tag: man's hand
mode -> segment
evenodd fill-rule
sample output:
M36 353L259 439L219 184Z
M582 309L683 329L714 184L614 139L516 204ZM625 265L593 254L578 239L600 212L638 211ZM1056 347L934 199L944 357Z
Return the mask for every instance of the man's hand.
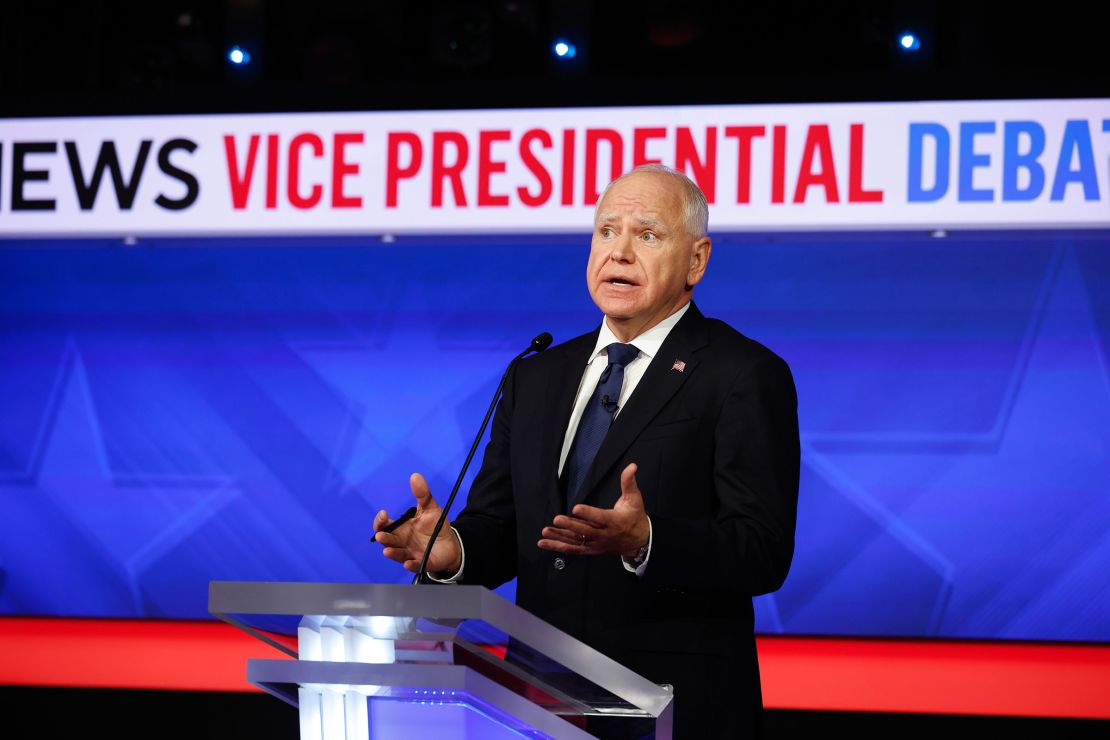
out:
M555 517L552 524L542 530L538 547L562 553L591 555L614 554L631 558L636 556L649 539L649 526L642 496L635 478L637 467L633 462L622 471L621 480L622 493L612 509L605 509L579 504L573 508L571 516L561 515Z
M410 485L416 501L416 514L391 533L379 531L391 522L386 510L379 511L374 519L375 540L384 546L383 553L385 557L400 563L408 570L414 573L418 571L420 562L442 510L433 498L425 479L418 473L413 473L410 479ZM429 573L441 574L449 577L457 573L461 565L461 546L453 530L446 524L442 528L430 555L427 569Z

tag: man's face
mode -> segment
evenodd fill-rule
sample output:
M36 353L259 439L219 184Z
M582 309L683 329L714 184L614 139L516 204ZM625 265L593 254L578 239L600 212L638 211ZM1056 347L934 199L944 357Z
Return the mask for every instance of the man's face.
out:
M710 250L709 238L696 238L685 229L681 184L666 175L644 172L631 175L612 186L598 208L587 269L588 286L592 299L607 317L610 328L624 341L631 339L670 315L690 298L684 286L697 284L704 273Z

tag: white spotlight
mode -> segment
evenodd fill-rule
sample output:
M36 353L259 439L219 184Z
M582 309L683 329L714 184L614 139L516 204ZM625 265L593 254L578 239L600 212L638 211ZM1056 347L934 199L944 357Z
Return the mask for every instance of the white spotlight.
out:
M919 38L911 32L904 32L899 37L898 41L900 48L905 51L912 52L920 49L921 43Z
M228 59L233 65L240 66L247 64L250 62L251 57L248 51L238 46L233 46L229 51L227 57Z
M552 48L556 57L563 59L569 59L576 56L576 47L571 43L562 39L557 39Z

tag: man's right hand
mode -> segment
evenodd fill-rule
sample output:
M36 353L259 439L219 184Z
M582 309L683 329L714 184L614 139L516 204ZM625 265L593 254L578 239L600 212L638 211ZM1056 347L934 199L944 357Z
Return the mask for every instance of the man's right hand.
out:
M416 514L391 533L379 531L391 522L386 510L379 511L374 519L375 540L384 546L383 553L386 557L402 564L407 570L416 573L436 523L443 510L435 501L423 476L415 472L410 478L410 484L416 503ZM457 537L452 529L446 524L441 530L429 558L427 571L442 578L449 578L458 572L462 564L462 550Z

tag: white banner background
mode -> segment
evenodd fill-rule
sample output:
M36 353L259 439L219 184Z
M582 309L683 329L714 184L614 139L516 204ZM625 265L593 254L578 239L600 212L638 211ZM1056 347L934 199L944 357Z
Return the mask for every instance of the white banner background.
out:
M711 231L912 228L1110 228L1110 99L1043 101L552 109L28 119L0 119L0 236L43 235L372 234L427 232L554 232L587 230L593 211L587 180L588 137L600 138L593 163L597 190L609 180L612 137L620 137L620 172L633 167L639 138L644 158L674 166L680 138L708 168L701 176L703 187L712 183ZM114 142L124 182L129 182L143 140L151 142L131 208L120 206L109 169L105 168L93 206L82 209L66 145L76 148L83 182L88 183L105 142ZM919 177L911 167L911 126L917 124L948 139L948 167L938 167L936 135L922 138ZM464 204L456 201L450 176L433 177L439 133L440 166L458 162L457 140L464 139L467 155L459 176ZM750 138L750 159L743 160L736 127L762 127L763 134ZM166 208L157 200L185 202L188 185L174 167L196 179L196 198L185 207ZM913 198L910 184L932 191L947 172L947 188L940 197ZM775 130L783 143L785 167L775 168ZM858 126L858 167L852 168L852 126ZM750 172L750 191L744 203L737 176ZM160 168L159 151L174 139L191 143L168 151ZM1028 152L1042 133L1043 149L1031 167ZM421 161L409 176L414 140L420 141ZM252 137L256 137L252 177L245 178ZM1008 171L1018 194L1005 197L1003 183ZM433 204L433 183L442 184L442 203ZM391 173L396 185L396 204L387 201ZM781 183L782 202L775 202L775 180ZM292 160L298 161L298 177L291 179ZM347 140L337 158L336 138ZM715 140L715 157L709 158L709 141ZM802 174L811 184L798 190ZM573 156L564 145L573 137Z

